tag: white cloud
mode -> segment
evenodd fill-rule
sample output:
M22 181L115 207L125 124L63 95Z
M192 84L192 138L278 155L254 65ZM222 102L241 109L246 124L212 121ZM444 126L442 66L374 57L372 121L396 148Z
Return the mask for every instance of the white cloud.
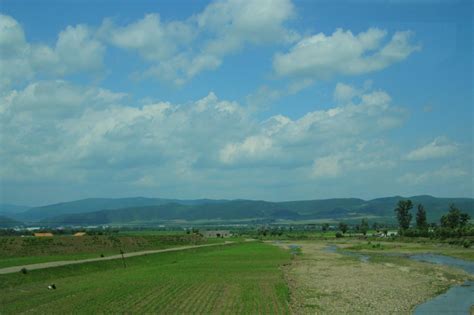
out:
M187 23L176 21L165 23L162 22L158 14L147 14L141 19L122 27L115 25L113 21L109 19L104 20L99 33L102 39L120 48L137 51L143 58L152 61L159 61L170 57L180 48L189 43L196 36L192 26Z
M338 82L335 89L333 95L334 100L339 103L343 103L350 102L355 96L360 95L360 90L357 89L350 85Z
M340 175L342 171L342 167L340 166L339 157L337 156L324 156L326 157L317 158L314 162L312 175L315 177L323 177L323 178L327 177L331 178L332 177L336 177Z
M162 22L158 14L149 14L139 20L124 26L115 25L110 19L104 20L99 32L101 38L111 44L121 48L136 52L151 64L150 68L145 72L145 77L152 76L178 85L183 84L203 71L218 69L226 56L242 49L247 45L258 45L291 42L298 38L297 34L285 27L285 23L294 16L294 8L291 0L226 0L212 2L201 12L185 20Z
M304 38L291 48L288 53L279 53L275 55L273 64L276 74L280 76L293 76L317 79L329 78L335 75L357 75L377 71L385 68L408 57L412 53L420 49L420 46L410 44L411 31L396 32L388 43L383 43L387 35L386 31L375 28L371 28L364 32L355 35L350 31L339 29L329 36L322 33Z
M391 98L383 91L370 91L360 96L360 101L325 110L315 110L295 120L280 114L259 122L252 112L233 101L221 100L211 91L206 97L186 105L163 102L150 102L139 107L126 104L129 100L124 94L96 88L75 86L63 81L41 81L29 85L22 90L12 91L0 100L0 122L4 130L2 139L3 157L7 162L0 165L0 171L4 179L27 178L31 176L38 178L73 177L79 180L110 177L118 169L134 169L132 177L126 180L135 185L162 185L156 172L165 173L171 178L198 178L212 169L249 169L257 167L297 169L304 168L312 169L315 162L321 174L321 159L338 153L337 165L325 173L337 175L336 169L345 173L357 170L388 167L380 161L388 160L385 146L376 144L376 140L388 127L377 123L380 119L389 117L400 122L404 120L404 114L391 105ZM361 143L361 139L367 139L367 143Z
M438 137L431 142L408 153L405 157L406 160L417 161L421 161L425 160L442 158L449 157L455 154L458 150L458 145L450 141L444 137Z
M468 176L470 174L465 170L458 167L453 167L445 165L445 166L435 170L420 172L410 172L405 174L398 179L400 183L412 185L417 185L429 183L445 183L449 181Z
M228 144L220 151L219 156L221 161L225 164L232 164L237 162L244 163L244 165L246 161L264 160L268 161L271 156L276 153L273 147L272 141L269 137L261 136L251 136L246 138L243 142L237 143L232 143Z
M206 52L221 56L242 48L243 45L247 43L259 44L277 42L292 42L297 36L295 33L286 29L284 23L290 19L295 15L295 10L293 4L288 0L259 0L255 1L241 0L227 0L225 1L216 1L207 6L203 12L197 16L197 21L199 28L206 32L210 32L212 35L205 47Z
M230 142L221 149L220 161L227 165L274 165L289 166L314 165L313 170L316 177L335 176L340 174L338 170L358 170L389 167L393 166L392 158L385 155L379 156L375 151L389 152L385 146L376 145L371 139L365 147L360 144L361 139L369 139L379 136L381 132L398 126L405 120L405 111L391 105L391 97L383 91L369 91L359 96L359 102L354 103L350 102L338 107L310 112L298 119L294 120L282 115L276 115L261 122L256 132L243 135L239 141ZM388 119L393 123L387 124ZM332 160L326 156L332 156Z
M68 26L66 29L59 33L57 41L53 48L43 44L32 44L27 42L22 26L13 18L9 16L0 14L0 66L2 73L0 84L3 90L7 90L12 86L18 83L23 83L33 78L39 73L51 75L57 75L61 76L81 72L93 72L102 68L105 48L99 41L95 39L91 30L86 25Z
M32 77L33 73L33 70L27 57L30 53L30 48L26 41L23 30L16 20L9 16L0 14L0 68L2 68L0 82L1 89L5 89L9 87L13 84L23 79Z

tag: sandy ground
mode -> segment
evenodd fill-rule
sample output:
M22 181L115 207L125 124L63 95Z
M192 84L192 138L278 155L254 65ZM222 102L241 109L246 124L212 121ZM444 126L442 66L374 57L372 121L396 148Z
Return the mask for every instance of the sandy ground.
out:
M295 257L292 264L284 267L286 277L290 287L292 312L298 314L410 314L414 306L423 302L454 284L459 283L470 276L466 273L455 269L412 261L407 259L375 262L361 262L359 259L325 251L326 243L322 242L298 242L290 244L301 245L303 254ZM289 243L281 243L276 245L287 247Z
M26 268L28 270L32 270L56 267L67 265L78 264L84 263L101 261L108 260L120 259L123 257L120 255L114 255L101 258L94 258L78 260L48 262L35 264L26 265L9 267L3 268L0 269L0 274L6 274L11 273L20 272L22 268ZM153 254L165 252L170 252L203 247L217 246L230 244L235 242L230 241L226 241L223 243L219 243L199 245L177 247L157 250L152 250L140 251L128 253L123 253L125 258L129 257L140 256L149 254Z

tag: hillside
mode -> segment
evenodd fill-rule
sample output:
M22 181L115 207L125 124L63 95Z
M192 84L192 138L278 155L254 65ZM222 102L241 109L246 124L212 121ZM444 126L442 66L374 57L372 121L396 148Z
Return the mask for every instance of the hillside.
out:
M0 203L0 215L2 215L17 214L25 211L31 208L27 206L10 204Z
M0 216L0 226L1 228L5 228L17 226L22 225L22 223L18 221L12 219L8 217L1 215Z
M273 222L278 220L303 221L327 219L348 220L354 220L366 216L382 221L395 221L394 209L398 201L405 198L396 195L395 197L380 198L367 201L360 199L334 199L284 202L274 202L242 200L196 204L170 203L148 206L137 206L118 209L106 209L82 213L65 214L57 216L44 218L40 221L45 224L83 225L90 224L110 224L143 223L189 222L204 221L210 222L251 221L258 221ZM449 209L449 205L453 203L463 211L467 212L474 218L474 199L464 198L437 198L429 196L415 196L409 197L415 205L422 203L425 207L430 222L435 222ZM413 213L417 210L413 209Z
M208 204L224 202L220 200L211 200L207 199L189 200L164 199L159 198L132 197L134 198L92 198L37 207L32 208L22 213L15 215L15 218L25 221L32 222L43 220L48 218L70 214L84 213L103 210L136 207L154 206L172 203L177 203L185 205L189 205Z

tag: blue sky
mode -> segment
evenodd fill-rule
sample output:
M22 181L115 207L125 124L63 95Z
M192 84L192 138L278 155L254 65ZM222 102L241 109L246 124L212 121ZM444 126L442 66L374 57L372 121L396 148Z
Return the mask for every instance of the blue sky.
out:
M177 198L241 198L283 200L352 197L370 198L392 195L474 196L473 167L473 5L471 1L352 1L228 0L215 1L0 1L0 115L1 129L0 202L36 205L89 197L147 196Z

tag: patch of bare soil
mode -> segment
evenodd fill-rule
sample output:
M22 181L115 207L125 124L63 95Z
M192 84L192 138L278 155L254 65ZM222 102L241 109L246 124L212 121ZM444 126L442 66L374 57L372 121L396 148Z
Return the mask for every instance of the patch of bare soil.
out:
M302 248L303 255L296 256L292 264L284 267L284 271L291 294L291 312L297 314L409 314L414 307L443 291L453 284L460 283L469 276L465 273L454 269L417 262L402 258L391 258L387 261L382 260L375 262L361 262L355 257L351 257L325 251L326 244L322 242L297 242ZM288 244L280 243L279 246L287 246Z

